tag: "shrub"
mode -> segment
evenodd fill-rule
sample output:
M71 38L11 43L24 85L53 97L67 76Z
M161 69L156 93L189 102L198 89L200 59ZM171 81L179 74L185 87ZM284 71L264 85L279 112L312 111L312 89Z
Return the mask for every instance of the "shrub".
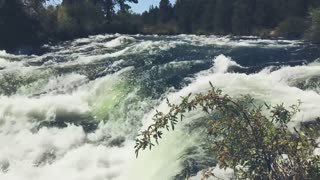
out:
M170 129L174 130L179 118L183 120L186 113L200 108L207 113L214 113L213 119L208 122L207 131L209 136L213 136L212 145L212 149L218 162L219 168L232 168L235 172L236 178L245 179L317 179L320 175L320 156L314 155L314 151L318 145L314 139L319 136L319 129L313 129L304 125L305 133L295 128L289 129L287 125L295 114L299 111L299 105L293 105L287 110L283 104L272 107L266 104L258 105L255 103L254 99L249 96L245 96L239 99L233 99L227 95L223 95L221 91L213 88L206 94L197 94L194 96L183 97L182 101L179 105L168 103L170 110L167 114L161 112L157 112L154 117L154 123L147 128L136 140L136 144L135 148L137 157L140 150L152 147L162 137L164 129Z
M304 35L306 27L307 27L304 19L299 17L290 17L280 23L276 30L277 37L278 36L280 36L290 38L300 38Z

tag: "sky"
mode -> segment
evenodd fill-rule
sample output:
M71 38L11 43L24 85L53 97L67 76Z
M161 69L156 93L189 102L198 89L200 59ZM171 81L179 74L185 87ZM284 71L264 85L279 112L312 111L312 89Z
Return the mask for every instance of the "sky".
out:
M130 4L132 8L133 11L137 13L141 13L145 11L146 10L148 10L151 5L159 5L160 0L137 0L140 2L137 4ZM49 1L53 4L59 3L63 0L51 0ZM172 4L174 4L176 0L170 0Z
M139 3L137 4L131 4L132 10L137 13L141 13L145 11L146 10L148 10L151 5L159 5L160 0L139 0ZM176 0L170 0L172 4L174 4Z

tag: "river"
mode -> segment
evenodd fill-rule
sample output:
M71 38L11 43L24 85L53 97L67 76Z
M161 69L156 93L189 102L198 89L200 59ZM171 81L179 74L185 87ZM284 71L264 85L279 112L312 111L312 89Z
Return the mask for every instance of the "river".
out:
M215 166L216 162L211 156L207 148L205 122L206 115L198 111L189 114L185 120L179 124L174 132L166 133L158 146L140 153L139 158L135 157L134 150L135 138L151 122L156 110L167 112L166 97L173 103L179 103L182 97L192 93L204 92L210 88L209 81L216 87L233 97L248 94L259 100L272 104L284 103L287 107L301 100L301 110L294 118L294 123L312 120L320 115L320 48L306 42L291 40L271 40L254 37L229 37L182 35L175 36L139 35L107 34L84 38L53 45L44 45L46 52L41 55L15 55L0 51L0 180L184 180L188 174L194 180L200 180L199 172L204 169ZM227 179L231 172L217 170L217 174Z

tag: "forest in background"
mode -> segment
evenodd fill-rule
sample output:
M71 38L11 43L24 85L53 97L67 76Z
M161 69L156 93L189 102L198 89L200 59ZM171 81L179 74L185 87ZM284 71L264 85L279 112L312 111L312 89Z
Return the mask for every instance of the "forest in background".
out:
M90 35L105 33L144 34L197 34L234 35L255 35L268 38L273 37L283 37L293 39L299 39L304 38L312 41L316 43L320 42L320 0L177 0L175 4L171 4L169 0L161 0L159 6L151 6L150 9L142 14L138 14L131 11L129 3L138 3L138 0L63 0L61 4L57 5L51 5L45 0L0 0L0 49L13 49L19 47L36 46L45 43L52 43Z

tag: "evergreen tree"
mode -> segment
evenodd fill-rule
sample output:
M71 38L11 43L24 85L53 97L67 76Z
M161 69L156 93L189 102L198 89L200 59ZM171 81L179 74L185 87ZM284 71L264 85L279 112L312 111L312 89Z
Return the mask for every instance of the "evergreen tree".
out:
M193 24L192 22L193 10L193 0L177 0L174 8L176 12L176 15L177 23L180 29L183 33L191 33Z
M234 10L232 18L232 29L235 34L248 35L252 32L253 25L254 9L255 4L255 0L234 0L233 7Z
M213 30L213 21L214 11L211 11L214 9L215 1L216 0L211 1L203 0L192 0L191 3L192 7L192 12L188 12L192 14L191 18L192 26L192 31L196 33L204 33L204 31L205 31L209 32Z
M109 24L112 21L112 17L115 16L116 10L115 12L115 7L118 6L120 11L121 12L123 13L129 10L130 8L130 6L126 3L138 3L138 0L92 0L94 3L100 6Z
M232 28L232 22L231 24L233 11L232 1L228 0L216 0L216 4L214 10L214 20L213 18L214 24L214 31L219 34L227 34L231 32Z
M29 16L31 15L26 12L27 8L24 3L20 0L2 0L1 4L0 15L0 47L2 46L6 46L11 48L15 46L16 44L23 45L38 43L39 39L39 32L41 28L39 21L33 17ZM7 43L5 44L1 44L2 43Z
M148 25L154 25L158 23L159 12L159 8L158 7L150 6L149 11L144 12L142 15L144 23Z
M118 5L121 12L125 12L129 10L130 8L130 7L126 2L126 1L130 3L138 3L138 0L116 0L116 4Z
M172 6L169 0L161 0L159 4L159 18L160 22L164 23L169 21L172 17Z

